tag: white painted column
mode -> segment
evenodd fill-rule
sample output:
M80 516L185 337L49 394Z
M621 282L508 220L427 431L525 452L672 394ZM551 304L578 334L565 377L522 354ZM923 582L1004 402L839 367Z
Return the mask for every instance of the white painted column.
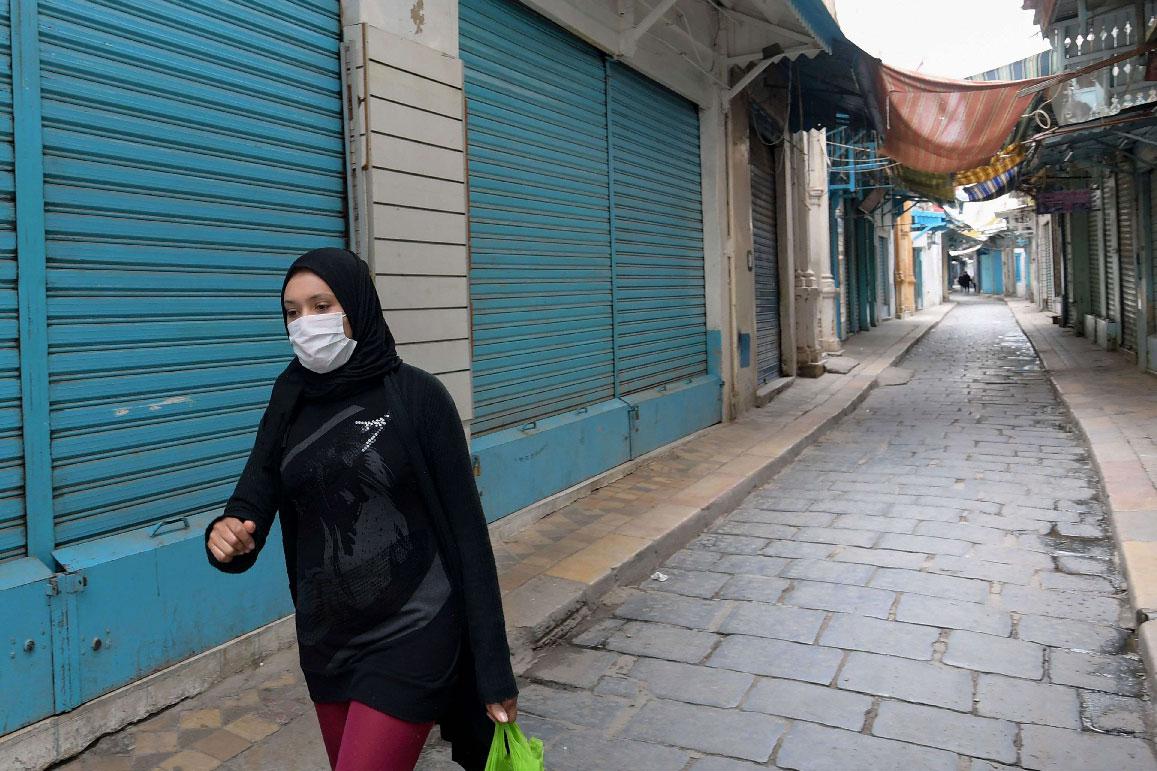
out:
M836 311L839 295L831 264L831 225L828 183L828 159L826 153L826 131L821 129L807 132L806 156L808 172L808 233L810 269L817 278L820 294L817 308L818 344L822 352L835 352L843 349L836 328Z
M788 145L792 161L793 188L791 195L795 209L794 216L788 222L794 233L794 249L790 254L795 267L794 276L796 374L803 377L817 377L823 374L822 353L820 341L820 278L823 269L815 265L813 242L822 240L813 222L815 211L809 152L813 131L793 134ZM827 231L826 216L823 231Z
M464 423L472 419L463 76L458 50L458 0L344 0L343 11L347 114L349 125L352 241L373 269L386 318L398 342L399 353L408 362L438 375L453 394Z

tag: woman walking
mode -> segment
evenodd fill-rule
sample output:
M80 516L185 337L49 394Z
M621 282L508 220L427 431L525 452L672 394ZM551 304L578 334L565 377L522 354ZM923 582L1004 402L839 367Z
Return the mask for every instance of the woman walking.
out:
M224 513L206 529L207 559L218 570L239 574L253 565L279 512L287 570L295 609L301 668L315 706L331 767L338 771L410 771L436 721L453 747L454 760L468 770L483 768L495 722L513 721L517 714L517 689L512 671L494 559L459 416L448 392L434 376L400 361L366 263L346 250L322 249L303 254L289 269L282 289L283 317L296 357L276 380L249 459Z

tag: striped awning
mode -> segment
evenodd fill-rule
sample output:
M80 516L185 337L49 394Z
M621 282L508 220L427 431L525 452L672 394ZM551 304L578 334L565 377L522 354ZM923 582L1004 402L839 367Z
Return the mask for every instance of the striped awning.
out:
M945 173L969 170L989 163L1005 145L1018 122L1033 100L1033 95L1017 96L1019 90L1041 79L997 82L963 81L931 77L879 63L877 67L877 94L885 123L883 151L890 157L909 168L930 173Z

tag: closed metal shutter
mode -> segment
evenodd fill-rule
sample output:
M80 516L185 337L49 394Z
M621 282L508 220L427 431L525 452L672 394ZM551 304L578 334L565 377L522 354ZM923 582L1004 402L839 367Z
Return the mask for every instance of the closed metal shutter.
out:
M1104 301L1101 287L1104 233L1101 191L1095 188L1092 192L1092 206L1089 219L1089 275L1091 306L1090 313L1100 318L1104 317Z
M846 208L842 201L836 213L836 220L838 229L840 265L840 284L843 307L843 340L856 331L853 316L854 303L851 282L851 266L852 252L849 246L850 227L846 217Z
M1131 351L1137 351L1137 294L1136 271L1136 214L1135 187L1132 174L1127 172L1117 174L1118 198L1118 227L1120 235L1120 291L1122 334L1121 348Z
M845 258L848 272L847 291L849 314L849 330L854 333L861 331L860 312L860 291L859 256L860 240L858 236L861 229L857 224L857 217L852 203L848 202L845 206L845 212L849 213L849 218L845 220L845 231L848 248Z
M1052 310L1054 296L1053 291L1053 261L1052 257L1053 235L1052 216L1046 216L1038 220L1038 232L1039 240L1038 261L1040 268L1040 281L1042 297L1040 299L1042 308Z
M705 285L698 110L694 105L622 65L610 62L607 69L611 111L611 158L615 303L615 356L620 397L707 373Z
M1147 323L1149 331L1148 336L1152 339L1155 331L1154 324L1155 320L1154 316L1157 311L1157 172L1149 172L1150 196L1150 243L1148 251L1150 262L1150 268L1148 276L1148 318ZM1149 365L1149 370L1157 370L1157 361L1152 356Z
M23 491L23 457L21 389L19 351L19 328L17 287L14 184L13 116L10 48L5 44L0 50L0 562L26 554L25 509ZM10 38L9 3L0 4L0 40L7 42Z
M470 289L473 312L474 433L486 433L613 398L615 394L606 89L603 59L598 52L517 3L500 0L462 0L459 8L461 53L465 68L470 200Z
M892 315L889 306L889 289L892 282L889 267L889 259L888 238L884 236L877 236L876 260L877 274L877 300L879 304L881 318L888 318Z
M1068 326L1075 329L1079 323L1074 314L1075 305L1074 266L1075 260L1074 251L1072 214L1063 214L1062 219L1064 234L1064 253L1063 257L1065 263L1062 276L1063 291L1068 312Z
M1105 180L1105 184L1102 196L1102 207L1105 238L1104 242L1105 294L1105 308L1106 318L1110 321L1120 321L1119 289L1118 276L1119 250L1117 185L1114 174L1107 174Z
M345 244L345 186L339 55L340 24L337 3L266 0L259 4L190 0L44 0L40 3L52 466L57 546L220 507L235 485L272 382L292 355L277 313L282 274L293 258L308 248Z
M771 150L760 142L754 131L752 135L750 164L754 258L755 300L758 376L760 384L781 376L779 298L779 269L776 218L777 206L774 170Z

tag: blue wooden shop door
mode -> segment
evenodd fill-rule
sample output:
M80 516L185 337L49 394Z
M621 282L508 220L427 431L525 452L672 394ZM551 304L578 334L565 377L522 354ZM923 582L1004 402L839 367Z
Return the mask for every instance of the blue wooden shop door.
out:
M339 55L340 23L338 0L262 0L247 4L187 0L12 0L24 21L12 44L26 76L15 90L21 301L34 315L21 321L27 445L39 447L27 460L29 541L42 569L58 571L38 589L52 627L43 651L55 663L49 687L50 711L60 712L290 612L277 531L266 559L242 578L218 574L204 562L201 530L220 510L245 460L272 380L292 356L278 318L280 278L293 257L308 248L345 244L345 186ZM8 562L0 562L0 591L13 582L7 563L21 561L16 527L0 527ZM2 717L5 731L47 713L40 706ZM0 370L0 398L18 398L5 368ZM3 506L19 492L0 486L0 523L12 520ZM0 616L23 607L0 593ZM19 429L9 420L0 431Z

